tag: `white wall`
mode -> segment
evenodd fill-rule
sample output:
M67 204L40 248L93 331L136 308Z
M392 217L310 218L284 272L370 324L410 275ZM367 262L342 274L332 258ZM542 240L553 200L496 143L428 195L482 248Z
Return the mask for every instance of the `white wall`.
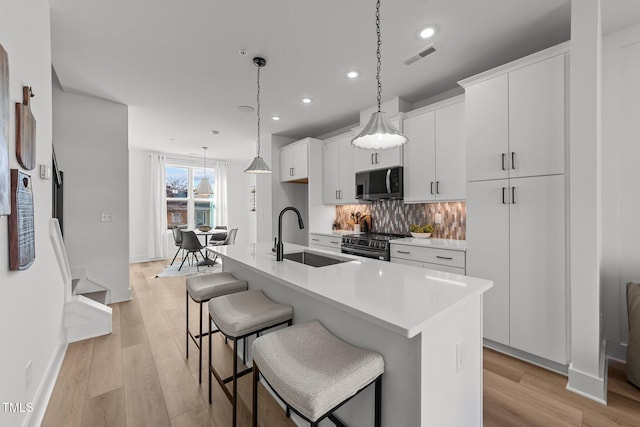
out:
M640 199L637 186L640 181L640 169L638 165L640 158L640 123L638 119L640 102L640 23L608 35L603 42L603 139L602 162L603 184L602 201L603 223L603 288L602 301L604 328L603 333L608 342L607 354L620 359L626 359L626 346L628 339L628 322L626 306L626 282L640 280L640 265L638 247L640 239Z
M131 225L129 235L129 242L130 262L148 261L148 219L150 215L150 209L149 190L151 177L149 151L132 148L129 152L129 166L131 177L129 185L130 201L129 221ZM250 160L245 161L228 161L228 176L227 181L228 205L229 229L238 228L236 243L256 242L256 235L255 212L250 212L250 188L255 182L255 178L243 172ZM175 247L171 233L167 232L168 245L170 258L175 254ZM172 155L167 156L187 160L191 160L202 166L202 159L198 158Z
M43 413L66 347L62 324L64 297L64 286L49 237L48 230L51 213L51 180L40 180L36 169L29 172L33 178L35 245L36 257L32 266L24 271L8 271L8 217L0 217L0 335L4 344L0 356L0 402L25 403L33 403L34 413L6 412L0 409L0 424L8 426L35 425ZM35 96L31 101L31 107L37 123L36 140L36 164L51 165L52 116L49 7L46 0L17 1L0 0L0 42L8 53L10 80L10 115L9 168L19 168L15 153L15 123L14 104L22 101L22 85L32 85ZM25 367L29 360L32 364L30 385L26 386Z
M128 133L128 106L98 98L63 92L59 85L54 82L53 93L53 139L58 166L64 173L64 238L71 271L86 269L87 278L110 290L110 302L126 301L130 299L128 263L129 258ZM113 220L107 222L101 221L101 213L108 213Z

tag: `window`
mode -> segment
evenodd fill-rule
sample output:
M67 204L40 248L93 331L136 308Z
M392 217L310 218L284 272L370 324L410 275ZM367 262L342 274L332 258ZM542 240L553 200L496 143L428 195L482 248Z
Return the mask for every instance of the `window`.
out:
M215 204L213 195L205 196L196 194L197 187L204 175L204 168L167 165L166 172L167 225L169 229L175 226L182 228L196 228L203 225L215 227ZM215 171L208 167L206 175L212 187L215 188Z

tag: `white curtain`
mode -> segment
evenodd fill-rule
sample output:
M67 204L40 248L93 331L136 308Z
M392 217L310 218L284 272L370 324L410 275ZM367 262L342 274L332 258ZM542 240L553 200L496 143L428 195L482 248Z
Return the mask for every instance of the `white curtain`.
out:
M216 225L225 225L229 226L228 220L227 183L227 174L228 164L225 162L217 162L215 169L216 174L214 195L215 199L216 219Z
M165 169L166 163L164 155L152 154L150 158L151 163L149 220L148 223L148 257L152 259L168 257L167 232L166 193L166 186Z

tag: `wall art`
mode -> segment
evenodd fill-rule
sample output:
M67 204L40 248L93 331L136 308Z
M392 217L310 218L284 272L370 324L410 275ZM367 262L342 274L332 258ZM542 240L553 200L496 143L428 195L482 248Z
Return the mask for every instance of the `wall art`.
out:
M16 169L11 169L11 201L14 208L9 216L9 270L25 270L31 266L35 258L34 206L33 201L32 183L30 175Z
M30 98L35 97L30 86L23 86L23 103L16 103L16 153L17 159L21 166L27 170L33 170L35 166L36 136L36 121L31 111Z

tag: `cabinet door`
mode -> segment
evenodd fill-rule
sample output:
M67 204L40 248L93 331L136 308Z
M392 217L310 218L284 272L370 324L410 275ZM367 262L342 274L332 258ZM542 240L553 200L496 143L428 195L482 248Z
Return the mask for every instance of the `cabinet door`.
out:
M399 166L403 166L403 156L404 146L389 149L381 150L377 150L374 157L376 169L381 168L387 168Z
M334 204L338 203L339 178L340 160L340 146L339 142L335 142L331 143L323 144L323 176L322 178L323 204Z
M509 150L513 155L514 163L510 165L510 177L517 177L556 174L564 173L565 131L565 55L560 55L514 71L509 74Z
M300 143L291 148L291 154L292 180L297 180L301 179L308 178L308 143Z
M290 181L292 178L292 152L291 148L284 147L280 149L280 181L283 182Z
M473 85L465 89L466 154L466 180L471 181L506 178L508 177L508 166L506 158L509 150L508 141L509 118L508 91L508 75L502 75ZM503 163L503 153L505 158Z
M508 198L502 203L502 197L508 186L508 180L487 181L469 182L467 186L467 226L466 237L467 241L466 264L467 275L487 279L493 281L493 287L483 295L484 337L509 346L509 211Z
M458 103L435 111L435 150L436 200L464 200L466 196L466 176L464 116L464 103ZM405 149L409 149L409 144Z
M354 157L355 172L360 171L401 166L403 165L403 146L389 149L379 150L356 149ZM389 120L392 125L401 132L403 132L402 123L399 117L397 116ZM353 130L353 137L359 133L362 130L363 126Z
M355 153L362 150L354 148L351 144L351 138L347 136L339 142L340 152L339 170L333 169L332 173L339 175L339 199L338 203L345 204L352 204L357 202L355 196L355 181L354 158Z
M404 149L404 202L423 201L435 200L436 163L435 154L435 114L433 111L421 115L409 118L404 120L404 132L409 140ZM464 164L464 158L461 163Z
M566 364L566 296L565 273L565 225L564 192L565 184L563 175L513 179L510 181L515 196L510 208L510 346L562 364Z

